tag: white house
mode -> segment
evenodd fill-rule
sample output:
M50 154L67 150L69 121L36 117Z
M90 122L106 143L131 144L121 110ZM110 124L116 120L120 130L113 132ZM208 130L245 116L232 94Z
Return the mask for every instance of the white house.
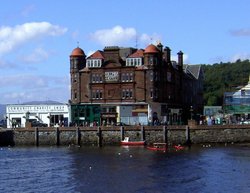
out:
M69 108L67 104L60 103L52 101L47 101L43 102L33 102L21 104L12 104L6 105L6 112L7 128L18 127L25 127L26 123L26 122L41 123L48 126L61 125L68 126L69 118Z

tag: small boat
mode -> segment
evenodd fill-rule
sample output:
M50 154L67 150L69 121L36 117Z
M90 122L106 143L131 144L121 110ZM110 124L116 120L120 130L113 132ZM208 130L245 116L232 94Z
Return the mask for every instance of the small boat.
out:
M121 141L121 145L132 146L141 146L145 145L145 141L129 141L129 137L125 137L124 140Z
M183 146L179 145L174 145L174 147L173 145L174 149L179 150L183 150L185 148Z
M152 146L148 146L147 149L155 151L166 151L167 149L167 144L165 143L153 143L153 145Z

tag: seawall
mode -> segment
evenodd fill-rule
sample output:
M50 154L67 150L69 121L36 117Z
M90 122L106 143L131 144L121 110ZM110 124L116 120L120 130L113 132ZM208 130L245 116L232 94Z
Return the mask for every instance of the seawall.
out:
M0 132L0 146L12 145L19 146L25 145L34 146L46 146L63 145L61 146L76 145L82 146L87 145L94 145L98 146L107 145L118 145L124 137L129 137L131 141L145 140L148 144L156 142L165 142L171 144L188 144L217 143L245 143L250 142L250 125L216 125L212 126L198 125L189 125L184 126L138 126L116 127L72 127L50 128L32 128L28 129L24 128L17 128Z

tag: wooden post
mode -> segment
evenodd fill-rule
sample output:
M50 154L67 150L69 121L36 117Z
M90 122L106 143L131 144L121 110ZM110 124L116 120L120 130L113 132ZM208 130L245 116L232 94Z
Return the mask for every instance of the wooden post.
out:
M37 127L35 129L35 145L38 146L39 146L39 131Z
M79 127L77 127L76 130L76 143L79 147L81 144L81 132Z
M141 141L145 141L145 133L144 126L141 126Z
M185 131L186 139L186 145L190 145L191 143L190 134L190 130L189 126L186 126L186 133Z
M124 127L122 125L120 128L120 141L124 140Z
M163 142L167 144L168 142L168 131L167 126L163 126Z
M59 146L60 144L60 134L59 127L56 127L56 145Z
M97 134L98 138L98 142L96 143L98 143L98 147L102 147L102 132L101 127L98 127Z

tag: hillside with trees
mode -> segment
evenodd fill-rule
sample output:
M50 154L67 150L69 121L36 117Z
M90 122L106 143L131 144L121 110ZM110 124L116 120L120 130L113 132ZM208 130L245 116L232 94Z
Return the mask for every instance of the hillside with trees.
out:
M231 62L225 63L216 63L212 65L203 65L204 72L205 76L204 81L204 105L219 105L219 106L223 104L223 96L224 92L227 92L239 90L241 86L245 86L248 82L250 73L250 61L248 60L240 61L242 60L237 60L236 62L232 63Z

